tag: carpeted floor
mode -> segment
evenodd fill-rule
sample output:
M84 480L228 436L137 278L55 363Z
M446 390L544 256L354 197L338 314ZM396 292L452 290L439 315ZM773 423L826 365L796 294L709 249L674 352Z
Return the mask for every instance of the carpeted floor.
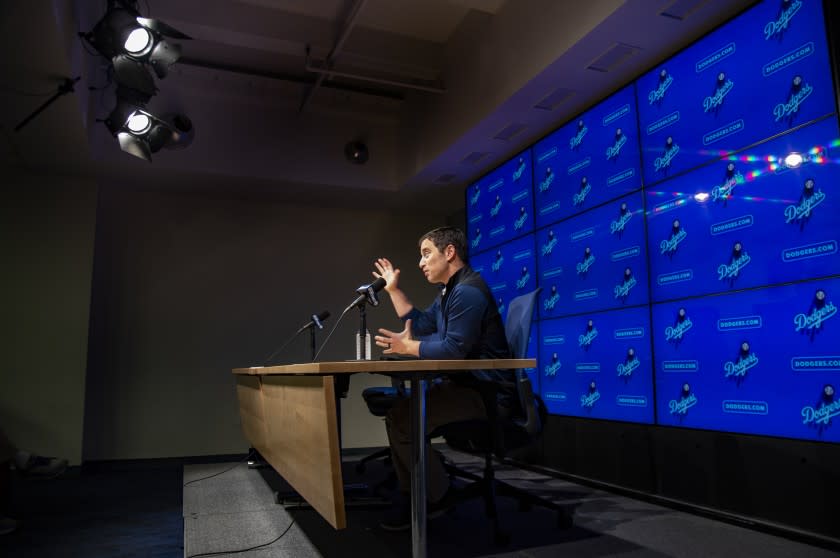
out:
M781 558L800 557L827 558L840 556L833 551L593 489L520 469L504 468L498 478L574 507L575 522L572 528L559 528L557 512L535 507L523 513L516 502L502 497L499 511L504 528L512 537L507 547L496 546L480 500L462 503L449 513L428 523L428 556L432 558L501 556L536 558L564 556L587 557L742 557ZM191 484L184 489L185 557L203 553L242 550L282 538L263 548L224 556L271 557L405 557L411 555L411 532L390 533L377 526L385 510L347 507L348 529L336 532L313 510L286 511L274 503L274 491L286 491L286 484L270 469L251 470L239 466L221 475ZM352 462L344 465L345 484L367 480L372 484L388 475L381 462L370 467L363 477L357 477ZM186 467L184 481L202 478L223 469L223 465ZM469 456L448 451L447 457L476 472L481 466Z
M271 468L251 469L243 462L184 465L182 460L154 460L135 463L113 463L69 472L57 479L42 481L13 478L9 512L22 521L19 531L0 537L0 555L4 558L124 557L179 558L211 553L215 556L272 558L406 557L411 555L411 532L388 533L377 526L385 508L347 508L348 529L336 532L313 509L287 509L275 503L275 492L289 488ZM556 512L536 507L522 512L515 501L501 497L499 510L502 524L511 537L508 546L496 546L480 500L461 503L454 510L428 524L428 558L497 557L543 558L560 556L593 557L620 556L624 558L685 557L837 558L840 552L617 495L508 466L498 473L500 479L574 508L574 526L560 529ZM381 462L372 464L362 476L356 473L353 460L344 467L345 483L376 483L390 472ZM471 457L449 451L447 457L468 469L477 470L480 466Z
M0 556L10 558L95 558L103 557L181 558L183 553L182 488L182 462L152 461L141 463L120 463L86 469L83 475L77 468L69 470L59 478L48 480L13 478L8 514L21 522L18 531L0 537Z

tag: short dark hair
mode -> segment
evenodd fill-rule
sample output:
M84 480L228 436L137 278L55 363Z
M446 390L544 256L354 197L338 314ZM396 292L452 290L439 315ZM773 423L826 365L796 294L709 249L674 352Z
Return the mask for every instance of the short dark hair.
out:
M466 250L466 238L463 231L454 227L438 227L422 235L418 241L418 246L426 239L430 240L439 251L443 252L448 245L453 245L456 254L462 262L466 263L468 262Z

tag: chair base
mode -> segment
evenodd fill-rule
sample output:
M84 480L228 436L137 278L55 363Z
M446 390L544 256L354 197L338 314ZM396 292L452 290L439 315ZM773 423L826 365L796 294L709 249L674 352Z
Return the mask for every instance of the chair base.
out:
M450 476L458 477L471 481L468 485L459 491L456 503L479 497L484 498L486 515L493 521L493 542L498 546L504 546L510 543L510 535L501 529L496 503L497 497L501 496L513 498L519 502L519 511L528 511L534 506L539 506L557 512L557 528L562 529L571 528L574 524L573 518L574 506L564 505L547 500L506 483L497 480L494 473L492 459L485 455L485 467L483 476L461 469L449 462L445 462L445 467Z
M384 459L386 464L388 464L390 457L390 448L387 447L365 456L359 460L355 467L356 468L356 472L360 474L365 472L366 468L366 464L370 461L378 459Z

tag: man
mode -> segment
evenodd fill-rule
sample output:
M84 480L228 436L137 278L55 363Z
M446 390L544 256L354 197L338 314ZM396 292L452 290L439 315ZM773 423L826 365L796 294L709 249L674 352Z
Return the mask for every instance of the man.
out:
M417 310L398 285L400 273L386 257L375 261L374 277L386 279L386 289L397 314L406 324L402 333L380 329L375 341L385 354L411 355L419 358L440 360L509 358L509 350L502 321L492 294L483 279L467 265L465 234L460 230L450 227L441 227L424 234L419 241L420 256L419 267L429 282L443 288L432 305L424 311ZM427 396L427 420L429 432L441 425L459 421L486 418L485 405L476 387L478 379L471 373L455 373L432 385ZM383 528L391 530L408 529L410 517L407 494L410 488L411 445L408 400L400 400L386 416L386 426L394 465L404 505L382 523ZM429 446L428 484L429 517L437 515L444 509L449 488L449 480L439 456L432 453Z

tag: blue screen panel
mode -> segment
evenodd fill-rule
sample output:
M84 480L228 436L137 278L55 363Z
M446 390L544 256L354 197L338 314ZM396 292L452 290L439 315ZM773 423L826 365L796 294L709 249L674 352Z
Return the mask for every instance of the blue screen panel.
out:
M645 184L651 184L706 161L745 147L836 110L821 2L817 0L767 0L723 26L637 80L640 130Z
M840 301L840 278L762 289L727 295L658 304L653 307L653 337L657 363L655 369L658 423L667 425L835 442L840 441L840 397L834 392L840 385L840 320L836 306Z
M836 217L840 211L840 145L836 118L829 118L761 145L745 154L730 157L647 190L648 234L651 267L652 299L657 301L825 276L840 273L840 220ZM790 168L783 163L788 153L801 153L805 161L797 168Z
M535 200L537 228L542 227L638 189L641 185L638 134L634 92L631 84L534 145Z
M637 192L537 232L537 265L542 289L539 310L541 319L586 312L644 304L648 303L647 266L645 250L642 192Z
M648 306L545 321L540 322L540 350L538 364L541 377L541 395L550 413L571 416L649 423L654 421L652 365Z
M525 150L488 174L466 189L467 223L467 236L470 255L489 249L534 230L532 187L531 150Z
M533 233L490 250L470 257L470 265L476 272L480 273L491 290L503 317L506 317L506 305L516 296L527 293L535 289L537 285L536 265L534 247L534 237Z

